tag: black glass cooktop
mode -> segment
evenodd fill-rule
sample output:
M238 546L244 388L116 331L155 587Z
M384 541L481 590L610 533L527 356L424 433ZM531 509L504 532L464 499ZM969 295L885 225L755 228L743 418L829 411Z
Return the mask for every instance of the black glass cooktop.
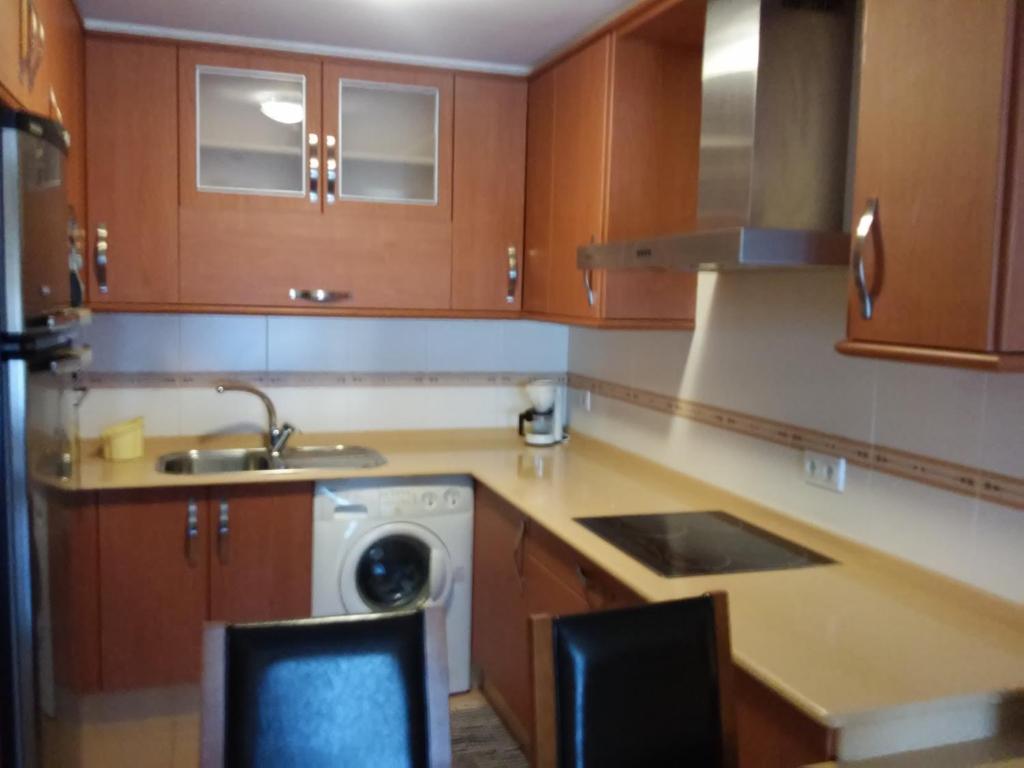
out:
M663 576L685 576L786 569L833 563L830 559L721 511L678 512L609 517L577 518L579 523Z

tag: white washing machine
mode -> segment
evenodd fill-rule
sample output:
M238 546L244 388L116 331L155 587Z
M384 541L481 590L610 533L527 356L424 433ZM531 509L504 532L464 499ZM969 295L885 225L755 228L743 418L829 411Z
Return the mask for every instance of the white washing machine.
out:
M342 615L407 609L430 603L445 606L450 688L452 693L470 689L470 649L473 517L473 480L465 475L414 478L362 478L317 483L314 498L312 606L314 616Z

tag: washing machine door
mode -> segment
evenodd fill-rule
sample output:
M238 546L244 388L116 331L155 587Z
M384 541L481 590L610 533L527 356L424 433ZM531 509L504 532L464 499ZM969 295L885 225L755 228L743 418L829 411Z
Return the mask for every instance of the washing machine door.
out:
M452 580L452 563L447 549L436 535L420 525L406 522L394 522L375 527L360 538L349 551L342 564L338 582L345 610L352 613L379 612L413 608L427 603L444 604L450 595Z

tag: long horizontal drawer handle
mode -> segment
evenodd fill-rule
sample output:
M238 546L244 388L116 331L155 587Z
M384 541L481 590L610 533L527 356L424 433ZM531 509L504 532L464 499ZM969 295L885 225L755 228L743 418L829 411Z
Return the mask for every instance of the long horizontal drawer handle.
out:
M291 288L288 293L289 297L292 301L309 301L317 303L328 303L351 300L352 296L351 291L335 291L321 288L311 289L301 289Z

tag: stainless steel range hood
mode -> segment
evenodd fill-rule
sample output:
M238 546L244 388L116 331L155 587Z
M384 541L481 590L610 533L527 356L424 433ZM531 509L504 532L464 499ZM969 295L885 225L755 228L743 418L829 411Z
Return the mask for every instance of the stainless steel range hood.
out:
M652 234L643 240L581 246L577 252L580 269L661 269L685 271L836 266L848 263L849 236L843 231L855 5L852 0L707 0L703 61L697 232Z

